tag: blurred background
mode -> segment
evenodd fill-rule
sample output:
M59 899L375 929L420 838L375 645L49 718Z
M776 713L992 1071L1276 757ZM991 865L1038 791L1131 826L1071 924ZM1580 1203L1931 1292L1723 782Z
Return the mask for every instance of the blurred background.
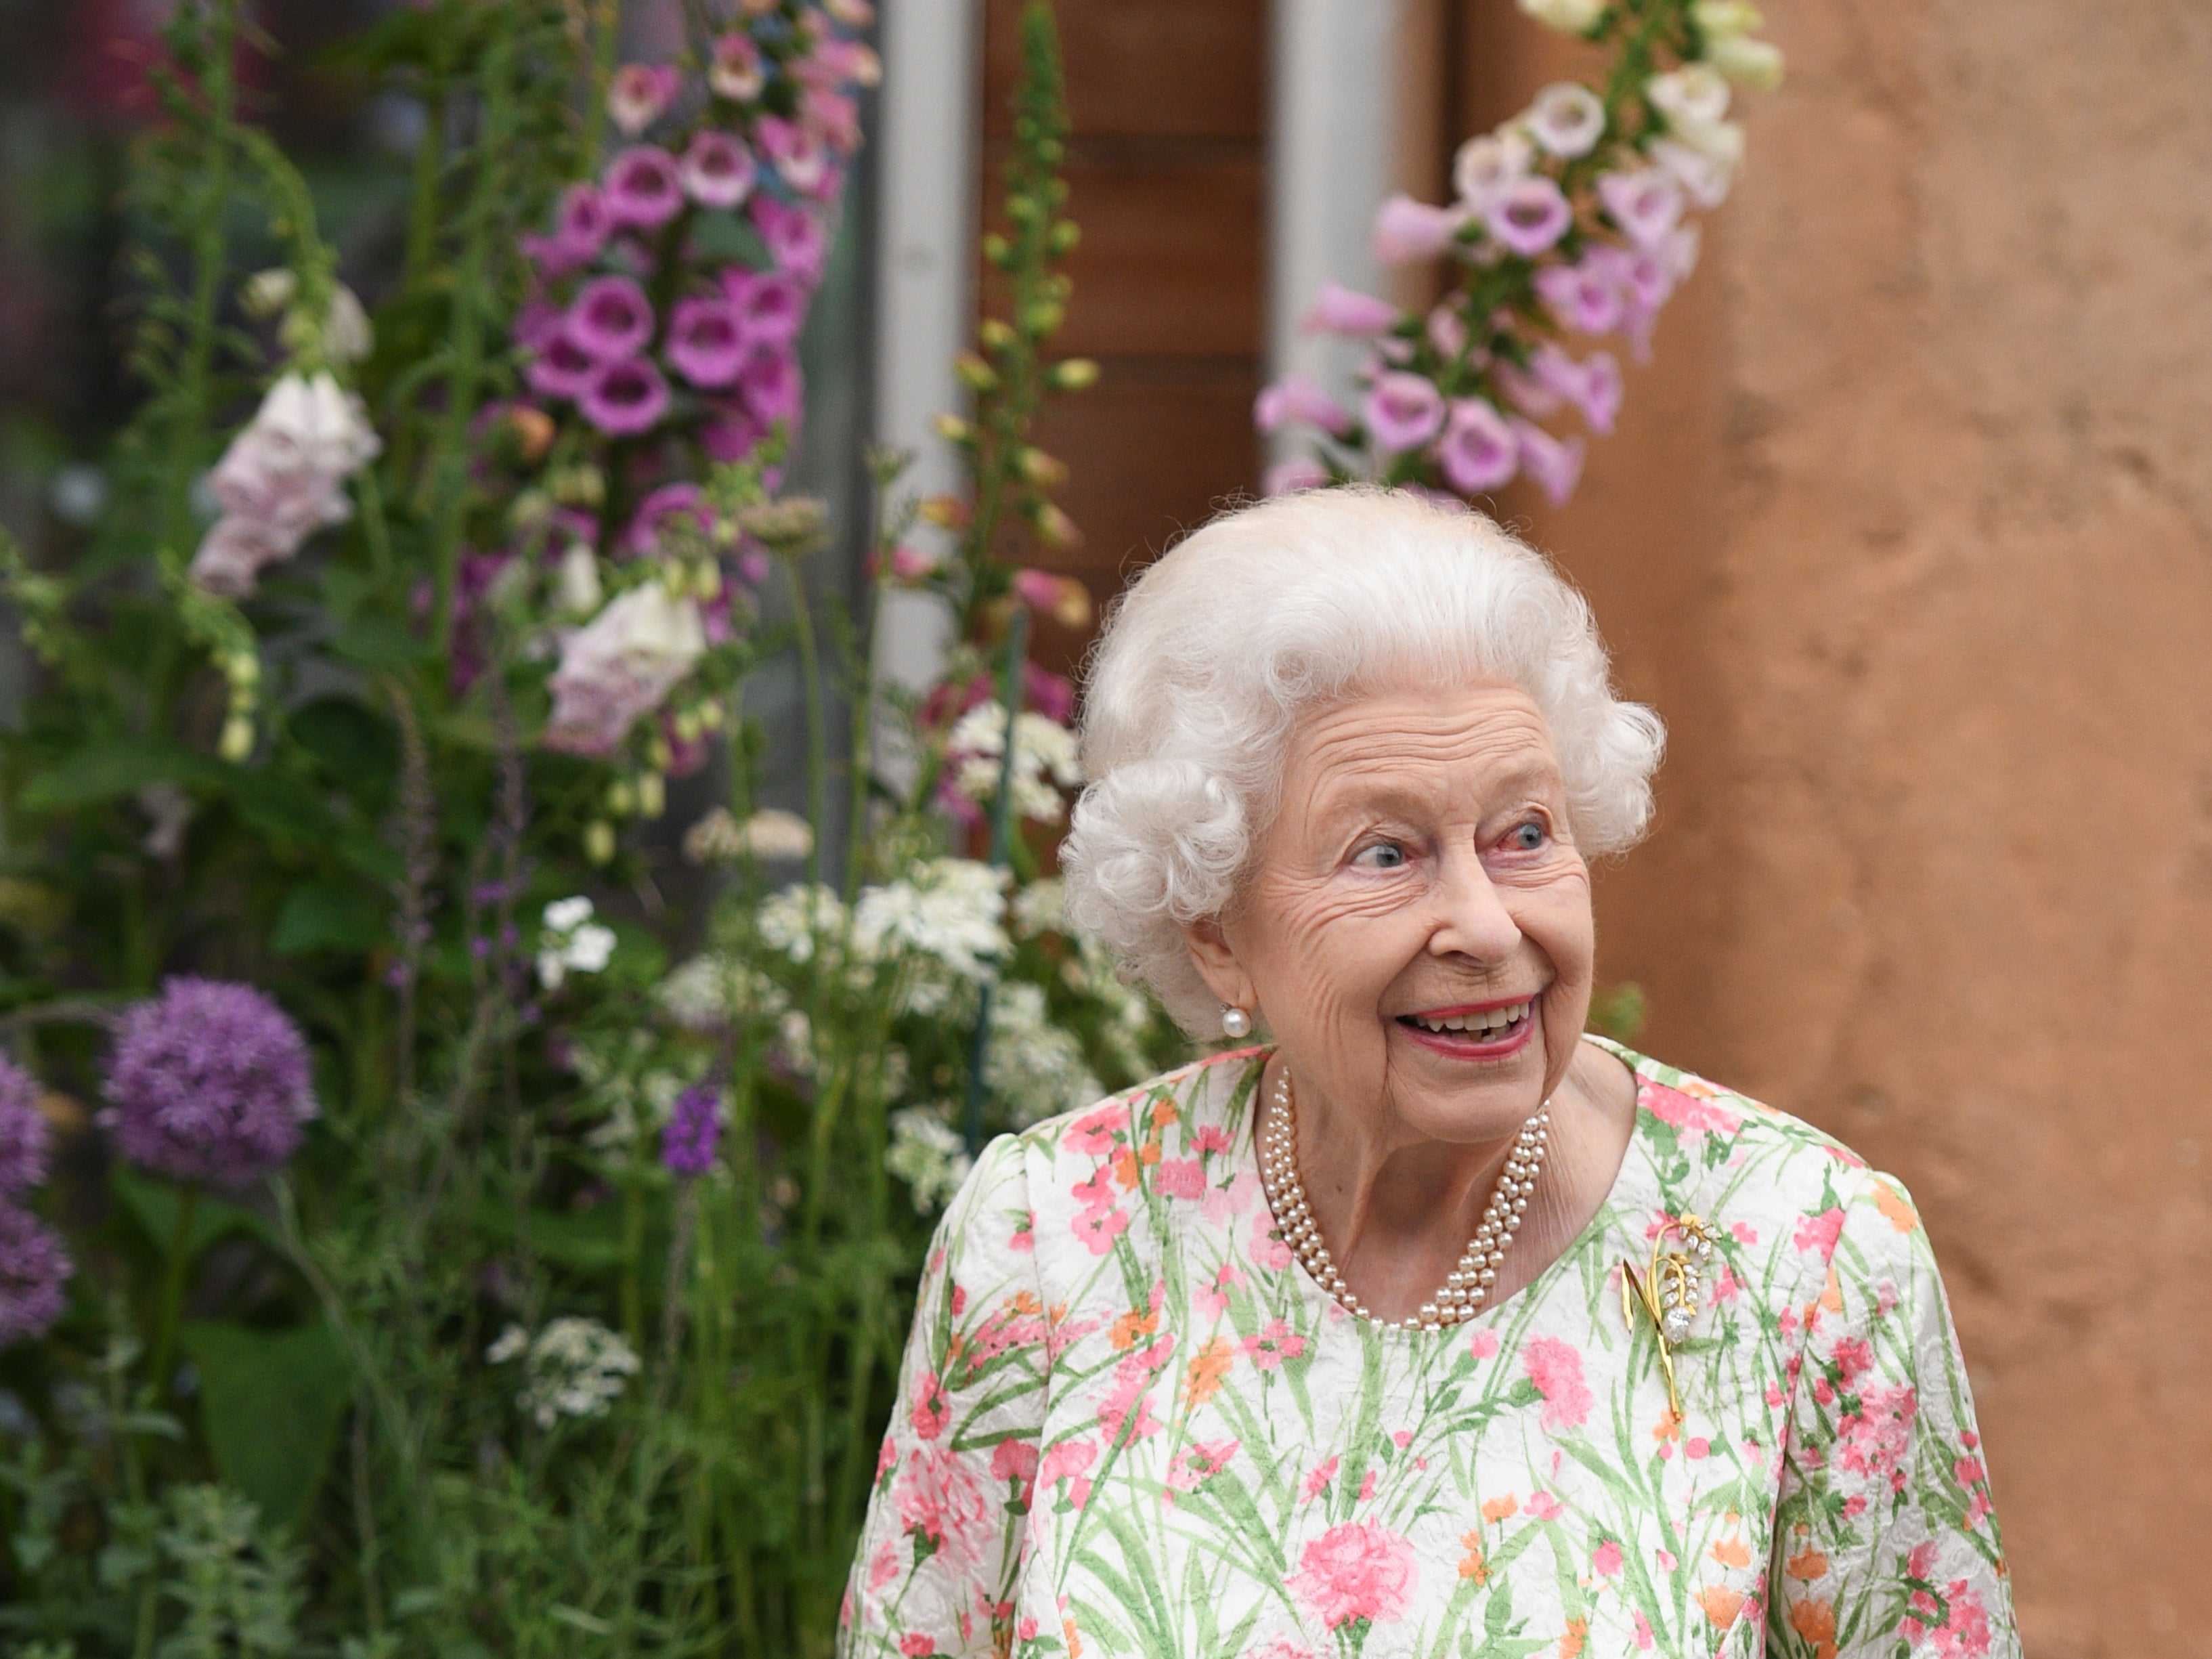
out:
M2212 1176L2206 1023L2212 1012L2212 461L2200 443L2212 373L2212 12L2194 0L2087 8L2058 0L1775 0L1765 31L1789 54L1788 85L1748 103L1749 161L1736 195L1708 222L1701 268L1673 304L1571 507L1509 491L1498 505L1592 596L1628 692L1657 707L1673 733L1652 839L1600 879L1601 980L1640 987L1650 1012L1639 1046L1815 1121L1911 1186L1937 1244L1966 1349L2029 1649L2040 1658L2212 1651L2196 1577L2212 1526ZM1084 228L1064 348L1102 362L1100 386L1052 408L1040 441L1074 470L1062 501L1085 535L1060 561L1104 601L1146 560L1261 478L1252 397L1285 369L1344 374L1295 324L1321 279L1418 301L1421 276L1376 269L1366 226L1389 191L1440 200L1454 148L1585 63L1504 0L1059 0L1075 125L1072 211ZM64 556L101 506L97 456L136 393L122 369L121 157L147 108L137 85L162 0L0 0L0 520L42 559ZM830 281L811 325L806 483L831 499L854 581L865 544L855 456L871 436L917 447L928 482L931 416L960 401L948 364L973 329L980 187L1004 148L1014 5L887 0L879 33L886 69ZM255 18L282 51L257 70L249 106L307 167L350 282L372 302L395 265L419 109L364 96L335 43L389 7L387 0L262 0ZM920 610L891 613L878 649L920 683L940 645ZM678 24L672 1L628 7L638 52ZM1053 666L1079 661L1085 637L1064 630L1045 641ZM0 688L21 683L11 636L0 654Z

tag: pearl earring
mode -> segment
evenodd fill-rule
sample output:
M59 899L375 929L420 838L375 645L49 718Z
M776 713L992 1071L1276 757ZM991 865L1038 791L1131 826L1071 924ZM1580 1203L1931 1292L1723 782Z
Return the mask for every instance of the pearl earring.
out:
M1251 1018L1242 1008L1231 1005L1224 1007L1220 1018L1221 1026L1224 1036L1231 1040L1238 1040L1249 1036L1252 1029Z

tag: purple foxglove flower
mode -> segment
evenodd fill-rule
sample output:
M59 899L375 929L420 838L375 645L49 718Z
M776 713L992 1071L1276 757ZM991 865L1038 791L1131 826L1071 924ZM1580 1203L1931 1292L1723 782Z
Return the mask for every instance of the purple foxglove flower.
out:
M720 1133L719 1091L703 1083L684 1091L677 1099L663 1133L661 1156L665 1167L679 1176L695 1177L708 1172L714 1166Z
M59 1318L66 1305L64 1287L75 1267L61 1237L33 1216L11 1204L0 1203L0 1349L43 1334Z
M1269 496L1296 493L1328 486L1330 476L1322 465L1310 458L1297 457L1269 466L1263 477L1263 493Z
M827 244L823 228L815 214L803 206L782 202L773 197L756 192L747 210L769 250L777 270L810 287L820 282L826 264Z
M586 420L603 432L617 437L634 436L650 429L661 418L670 402L670 392L664 379L652 363L640 357L599 364L577 402Z
M635 137L666 112L680 91L681 79L672 65L634 64L622 66L611 79L605 102L609 116L625 137Z
M1619 325L1623 315L1623 301L1606 265L1585 259L1574 265L1547 265L1538 271L1534 281L1537 295L1562 328L1596 336L1608 332Z
M859 148L861 137L857 102L852 98L825 87L811 88L801 98L800 114L802 125L835 155L848 156Z
M622 151L610 164L604 177L604 200L611 223L617 228L652 230L667 222L684 205L684 195L675 161L665 150L653 145L638 145Z
M1612 434L1624 396L1623 378L1618 362L1608 352L1595 352L1582 363L1583 392L1575 401L1589 428L1602 436Z
M1563 404L1559 394L1533 374L1523 371L1509 361L1500 359L1492 368L1492 377L1515 410L1530 417L1543 417L1557 412Z
M744 33L732 32L718 37L711 51L707 76L710 88L717 96L735 102L747 102L757 98L765 88L765 78L761 54L755 42Z
M586 184L570 186L564 193L553 235L526 239L526 251L546 276L558 276L589 263L601 251L614 227L603 198L596 188Z
M579 343L565 319L540 347L526 370L526 378L532 389L545 397L574 398L580 397L591 384L599 366L598 361Z
M735 265L725 268L720 276L721 289L738 314L744 334L749 341L764 343L787 343L797 338L804 325L808 307L807 291L803 283L792 276L777 273L756 273Z
M1654 167L1601 174L1595 186L1600 200L1614 223L1639 247L1651 249L1661 246L1680 222L1684 208L1684 191L1680 180L1664 168Z
M1334 435L1341 436L1350 430L1351 417L1310 376L1296 373L1265 387L1255 399L1254 415L1255 427L1262 433L1272 433L1285 423L1296 422L1314 426Z
M1372 249L1377 261L1387 265L1432 258L1457 246L1457 233L1468 216L1464 210L1437 207L1422 204L1402 193L1390 196L1376 212L1372 230Z
M753 347L738 374L738 386L749 411L764 424L781 420L796 428L802 406L803 390L795 352L787 347L763 344Z
M674 600L659 581L649 581L617 594L592 621L563 637L560 662L549 682L554 704L542 741L549 749L595 757L611 752L639 718L653 710L691 671L708 645L699 607L690 597Z
M510 327L510 336L516 344L532 351L542 350L562 326L563 312L542 298L532 298L519 309Z
M734 382L751 346L737 309L726 300L691 297L678 301L672 309L666 351L670 362L692 384L703 387L724 387Z
M239 514L225 513L209 529L196 550L189 572L192 583L210 594L235 599L254 592L260 568L289 558L298 544L279 537L261 521Z
M300 1146L302 1123L315 1115L307 1046L297 1027L270 998L250 986L179 975L166 981L160 996L132 1006L121 1018L103 1091L110 1104L97 1119L123 1157L134 1164L179 1181L200 1181L224 1189L239 1189L290 1158Z
M1555 182L1545 175L1529 175L1506 185L1493 199L1485 213L1485 222L1492 237L1508 250L1524 258L1534 258L1556 244L1572 222L1572 209Z
M621 542L625 553L630 556L657 556L661 550L658 538L659 529L667 519L680 515L690 516L702 532L710 528L711 520L705 505L703 492L697 484L686 482L663 485L648 493L641 501Z
M1456 362L1466 350L1470 336L1464 319L1447 305L1439 305L1431 311L1425 329L1432 345L1449 362Z
M742 144L729 134L705 128L696 134L678 166L682 185L693 200L708 208L726 209L738 205L750 193L757 174L756 162Z
M1735 162L1725 155L1714 155L1673 139L1658 139L1650 145L1651 158L1680 183L1691 203L1708 211L1723 204L1734 181Z
M1398 308L1386 301L1325 281L1317 291L1313 305L1301 322L1301 331L1307 333L1327 332L1357 337L1370 336L1392 327L1400 319Z
M1526 127L1540 147L1553 156L1569 160L1588 155L1602 137L1607 125L1603 103L1591 89L1577 82L1559 82L1546 87L1537 96L1525 118Z
M1522 465L1554 506L1564 505L1571 496L1579 478L1584 459L1584 446L1578 437L1562 441L1529 422L1516 419L1510 423L1518 443Z
M595 362L608 362L635 356L652 338L654 325L653 310L641 286L626 276L598 276L582 286L567 313L567 330L570 338Z
M710 459L725 463L742 460L751 454L767 432L763 424L754 418L740 399L719 401L698 434L702 449Z
M1528 173L1534 160L1533 146L1525 136L1509 128L1496 134L1471 138L1461 146L1455 157L1454 186L1462 205L1471 213L1484 214L1500 192Z
M819 137L798 124L769 115L759 119L755 131L762 151L775 167L780 176L793 190L807 194L820 184L830 160Z
M46 1121L37 1107L41 1091L35 1079L12 1062L0 1057L0 1198L19 1196L40 1184L46 1177L51 1136Z
M1490 403L1479 398L1454 399L1438 447L1438 459L1445 477L1455 489L1467 494L1480 494L1500 488L1514 476L1520 465L1519 449L1513 429Z
M1444 398L1433 382L1422 375L1393 371L1377 377L1364 404L1364 416L1369 434L1377 447L1387 451L1400 452L1418 448L1435 436L1445 417Z

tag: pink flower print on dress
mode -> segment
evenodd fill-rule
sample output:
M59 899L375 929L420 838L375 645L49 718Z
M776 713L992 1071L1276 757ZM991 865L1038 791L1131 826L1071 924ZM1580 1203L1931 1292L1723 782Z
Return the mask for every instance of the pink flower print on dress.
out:
M1555 1520L1565 1511L1565 1508L1553 1493L1540 1490L1533 1492L1523 1506L1524 1512L1540 1521Z
M1049 1486L1061 1480L1081 1475L1095 1460L1097 1449L1096 1443L1088 1439L1060 1442L1043 1451L1036 1476L1042 1484Z
M1203 1169L1199 1158L1163 1159L1153 1170L1153 1185L1158 1191L1168 1197L1192 1200L1200 1200L1206 1189Z
M1419 1561L1408 1540L1377 1522L1339 1524L1304 1547L1297 1570L1286 1582L1298 1606L1333 1632L1358 1620L1371 1625L1394 1621L1407 1610L1419 1576Z
M1218 1268L1212 1279L1197 1291L1195 1300L1201 1312L1210 1319L1218 1320L1225 1314L1229 1302L1229 1291L1246 1284L1246 1276L1232 1263L1224 1263Z
M1647 1081L1642 1091L1639 1103L1662 1121L1679 1129L1735 1134L1741 1129L1742 1117L1711 1100L1699 1098L1681 1091Z
M1291 1268L1294 1258L1291 1250L1272 1228L1254 1239L1250 1247L1251 1256L1257 1264L1271 1271L1282 1272Z
M1800 1221L1793 1233L1793 1243L1797 1250L1816 1252L1823 1261L1832 1260L1844 1220L1842 1208L1832 1206L1817 1215L1809 1216Z
M1224 1226L1231 1218L1252 1212L1259 1204L1261 1190L1257 1176L1249 1169L1239 1172L1226 1186L1209 1188L1202 1202L1202 1214L1209 1225Z
M1594 1571L1601 1577L1614 1577L1620 1575L1624 1565L1624 1557L1618 1541L1607 1539L1599 1546L1593 1554L1592 1564Z
M944 1431L949 1422L949 1406L939 1378L933 1374L924 1377L917 1387L910 1419L915 1431L923 1441L933 1441Z
M927 1538L950 1564L969 1568L981 1559L984 1544L993 1527L993 1505L963 1455L934 1445L920 1448L908 1457L894 1482L893 1496L897 1504L902 1532Z
M1231 1143L1226 1132L1218 1126L1209 1124L1198 1128L1188 1142L1194 1152L1202 1155L1208 1153L1226 1153L1231 1150Z
M1305 1338L1291 1330L1285 1321L1276 1318L1255 1334L1245 1339L1243 1346L1255 1367L1262 1371L1276 1370L1286 1360L1297 1358L1304 1353L1307 1346Z
M1127 1127L1127 1114L1118 1103L1099 1107L1072 1121L1062 1132L1060 1145L1064 1150L1088 1158L1103 1158L1110 1156L1115 1148L1118 1133ZM1083 1188L1076 1188L1079 1197Z
M1194 1443L1178 1453L1170 1462L1167 1482L1171 1493L1193 1491L1212 1476L1220 1472L1237 1455L1242 1444L1238 1439Z
M1917 1394L1910 1383L1891 1388L1869 1388L1859 1393L1859 1409L1839 1419L1836 1462L1844 1470L1887 1481L1894 1490L1901 1490L1906 1480L1906 1465L1911 1450L1912 1425L1917 1411Z
M1302 1486L1301 1494L1304 1500L1310 1501L1321 1495L1334 1478L1340 1467L1340 1457L1332 1455L1308 1473Z
M1495 1356L1498 1352L1499 1344L1496 1332L1486 1328L1476 1331L1468 1346L1470 1357L1477 1360L1486 1359Z
M1111 1249L1113 1243L1129 1225L1129 1217L1117 1207L1108 1206L1084 1208L1071 1222L1071 1230L1093 1255L1103 1257Z
M1559 1433L1581 1426L1591 1409L1594 1399L1585 1382L1582 1356L1571 1345L1557 1337L1540 1336L1530 1339L1522 1349L1522 1363L1544 1401L1539 1421L1547 1432Z

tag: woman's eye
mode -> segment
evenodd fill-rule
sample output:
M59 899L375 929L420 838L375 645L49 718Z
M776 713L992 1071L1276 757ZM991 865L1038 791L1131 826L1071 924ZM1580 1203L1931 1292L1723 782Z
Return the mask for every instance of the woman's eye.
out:
M1374 869L1397 869L1406 863L1405 849L1399 844L1389 841L1370 845L1356 854L1352 861L1355 866Z
M1518 826L1509 833L1506 844L1513 850L1527 852L1540 850L1547 840L1544 826L1533 820Z

